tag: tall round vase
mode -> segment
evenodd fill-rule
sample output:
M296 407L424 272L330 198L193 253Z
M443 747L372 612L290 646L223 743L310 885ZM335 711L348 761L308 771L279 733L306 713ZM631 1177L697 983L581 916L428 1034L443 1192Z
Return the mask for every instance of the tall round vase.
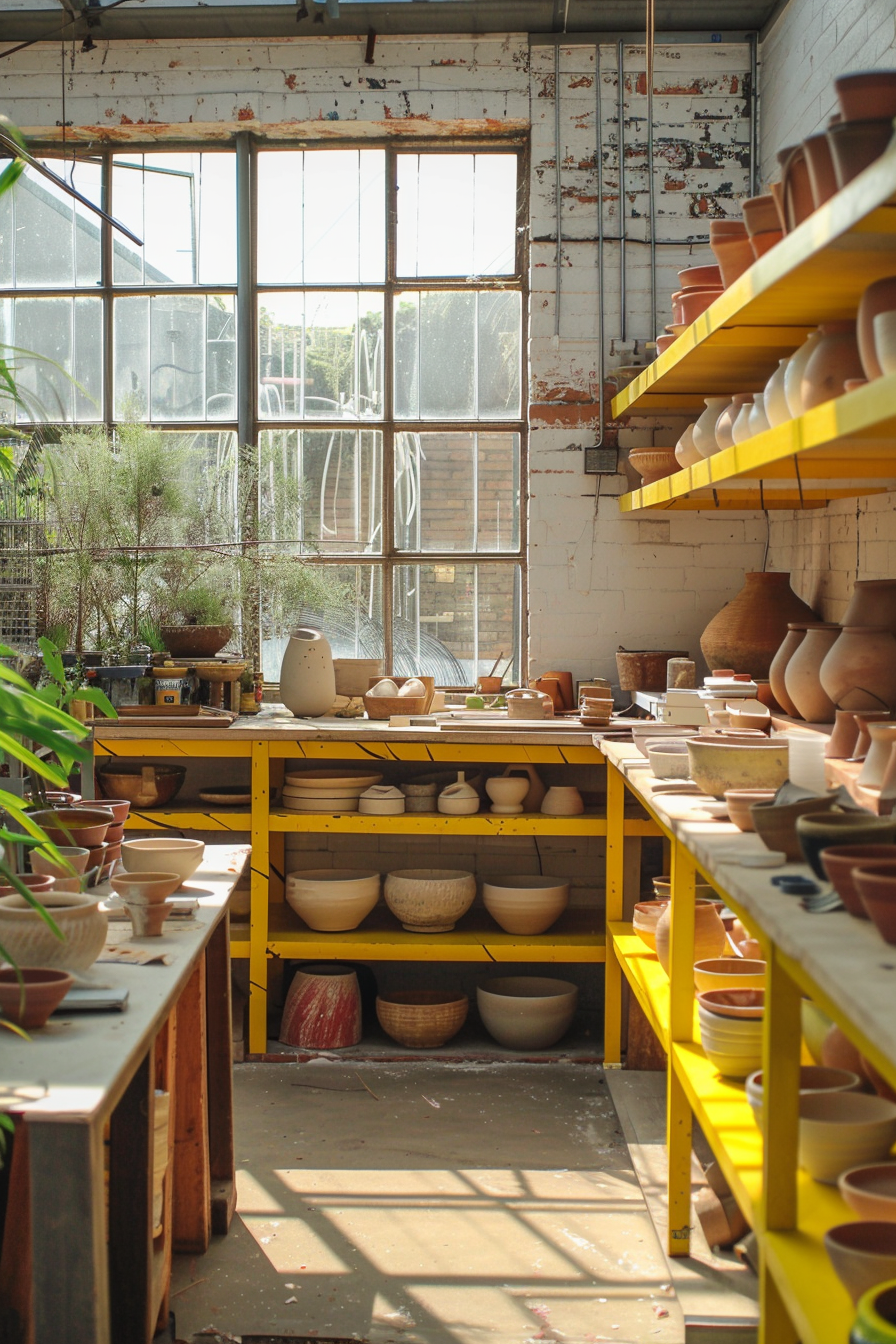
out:
M784 675L787 694L795 706L801 718L810 723L832 723L835 718L835 707L821 685L819 674L821 665L840 633L840 625L826 623L807 626L805 636L787 664Z
M896 579L881 579L857 581L842 620L843 626L861 626L882 625L896 635Z
M347 1048L361 1041L361 1001L357 975L352 968L335 964L306 965L296 972L289 989L281 1021L280 1042L304 1048L323 1049Z
M695 423L692 436L694 448L701 458L708 458L719 450L719 444L716 438L715 431L716 423L724 409L730 405L730 397L722 396L704 398L706 408Z
M786 690L786 668L805 637L807 622L788 623L787 632L772 660L769 670L769 682L775 698L785 713L793 717L800 717L796 707Z
M896 710L896 637L884 626L845 626L822 664L819 677L823 688L837 708Z
M802 399L802 381L805 368L815 348L821 339L821 332L817 330L810 333L806 340L789 359L784 376L784 385L785 397L792 419L802 415L804 409Z
M695 903L694 961L720 958L726 945L726 932L715 902L698 899ZM673 903L669 902L667 908L661 914L655 928L656 954L664 970L669 974L670 934Z
M335 676L330 645L322 633L313 629L301 628L292 632L282 661L280 673L280 692L283 703L297 718L320 717L331 711L336 699Z
M785 379L786 371L790 358L780 359L777 368L765 386L764 397L764 407L770 426L775 427L788 421L792 416L785 394Z
M801 622L814 623L817 619L812 609L794 593L790 586L790 576L788 572L746 573L744 588L710 622L702 634L700 642L704 658L710 668L730 667L739 673L747 673L762 679L768 678L771 663L788 631L788 623Z

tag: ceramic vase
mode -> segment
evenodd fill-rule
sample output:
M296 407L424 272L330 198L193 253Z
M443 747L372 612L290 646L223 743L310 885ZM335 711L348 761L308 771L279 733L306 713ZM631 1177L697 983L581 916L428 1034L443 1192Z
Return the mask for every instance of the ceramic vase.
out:
M693 436L695 425L690 423L686 428L679 439L674 450L676 459L681 468L687 468L702 460L701 455L695 447Z
M893 712L896 708L896 639L890 631L882 626L845 626L822 664L820 674L821 684L836 707L848 709L883 709Z
M819 328L820 337L804 368L801 386L801 398L804 412L842 395L846 379L863 377L863 372L856 336L856 325L854 321L826 322Z
M769 429L770 425L765 406L765 391L754 394L749 416L749 426L750 436L755 436Z
M785 397L790 411L790 417L795 418L803 414L802 389L803 375L806 366L821 338L820 329L809 334L806 340L788 360L784 378Z
M732 447L735 441L734 434L734 426L743 406L750 398L750 394L737 393L733 396L721 413L716 423L715 432L716 441L720 450Z
M730 397L712 397L704 399L706 408L695 423L693 431L693 446L701 458L708 458L720 449L715 436L715 429L716 423L724 409L730 404Z
M296 972L289 989L283 1011L279 1039L284 1044L313 1049L341 1049L357 1044L361 1039L361 1001L357 975L353 969L336 964L306 965Z
M791 589L789 572L746 573L744 587L708 624L701 637L701 649L710 669L732 667L735 671L764 679L769 677L771 663L788 631L788 623L803 621L813 623L817 619L814 612Z
M291 634L281 665L280 676L280 694L283 702L296 718L320 717L332 710L336 697L335 676L330 646L322 632L302 627Z
M770 426L775 427L786 422L793 417L785 393L785 379L789 358L780 360L776 369L767 383L764 390L764 403L766 415Z
M834 723L835 707L821 685L819 675L821 664L840 634L840 625L828 623L807 625L804 637L788 662L784 672L786 693L795 706L800 717L810 723Z
M842 620L842 626L882 625L896 635L896 580L889 579L857 581Z
M789 623L786 634L772 660L769 670L769 680L773 695L785 712L792 717L800 717L794 703L787 692L786 685L786 667L804 639L807 627L807 623Z
M865 376L869 381L878 378L884 374L876 353L873 322L874 317L881 312L896 310L896 276L889 276L872 283L864 292L860 301L857 316L857 338L860 357Z
M736 445L751 437L750 420L754 406L752 394L743 398L732 427L732 438Z
M725 929L715 901L695 900L694 962L721 957L727 942ZM669 974L670 933L673 902L669 902L666 910L661 913L655 927L655 948L658 959L664 970Z

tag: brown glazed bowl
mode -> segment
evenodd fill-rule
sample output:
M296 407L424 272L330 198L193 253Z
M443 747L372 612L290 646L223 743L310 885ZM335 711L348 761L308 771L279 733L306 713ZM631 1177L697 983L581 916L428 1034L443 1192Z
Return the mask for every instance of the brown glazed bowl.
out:
M797 819L796 830L804 858L819 879L825 880L826 875L821 863L820 855L824 849L844 843L861 844L887 843L896 840L896 817L880 817L867 812L818 812L801 816Z
M827 876L849 913L858 919L869 919L854 881L855 870L861 868L867 871L890 870L896 873L896 847L892 844L834 845L822 851L821 862Z
M873 870L859 867L854 871L853 878L866 913L871 919L886 943L896 944L896 863L888 869L882 871L879 867Z
M803 853L798 840L796 828L797 819L803 815L824 812L833 806L834 794L829 800L822 797L807 799L787 804L776 804L772 801L754 803L750 809L754 830L769 850L783 851L790 862L802 861Z

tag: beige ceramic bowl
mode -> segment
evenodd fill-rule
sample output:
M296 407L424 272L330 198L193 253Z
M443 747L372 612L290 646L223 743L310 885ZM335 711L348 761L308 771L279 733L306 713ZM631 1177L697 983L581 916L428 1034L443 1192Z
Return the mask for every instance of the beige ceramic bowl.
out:
M896 1225L886 1221L846 1222L829 1229L824 1235L824 1244L835 1271L855 1304L865 1292L883 1282L896 1278Z
M724 798L728 808L728 818L742 832L753 832L755 828L751 812L751 808L754 803L769 802L774 798L774 791L766 789L744 790L729 790L725 792Z
M180 874L176 872L157 871L134 873L121 872L110 876L110 887L125 901L141 900L149 904L158 904L164 902L181 884Z
M765 986L766 961L733 957L724 957L699 961L694 964L695 987L698 993L705 993L717 990L745 989L752 990L763 990Z
M896 1162L889 1162L861 1165L842 1172L838 1179L838 1188L847 1205L861 1218L877 1221L896 1222Z
M36 874L67 879L71 874L53 859L42 855L36 850L32 850L30 856L31 869ZM74 846L57 846L58 851L62 857L68 861L77 874L82 874L86 871L90 852L89 848Z
M824 1093L800 1097L799 1144L799 1162L817 1181L834 1184L842 1172L859 1164L881 1160L887 1157L896 1137L896 1104L880 1097L854 1093L841 1092L830 1094Z
M556 1043L567 1031L574 1017L578 998L578 988L570 982L542 977L519 976L490 979L477 987L477 1000L480 1017L489 1034L501 1044L514 1049L529 1050L545 1049Z
M192 876L202 863L205 846L201 841L176 837L153 837L133 840L124 840L121 845L121 861L127 872L170 871L179 873L182 883Z
M108 921L108 915L100 910L97 898L83 894L50 892L41 893L41 904L49 911L63 936L61 940L49 927L39 912L31 908L21 895L12 895L0 898L0 944L12 962L20 966L59 968L78 973L85 971L94 963L105 943Z
M692 738L687 741L691 777L705 793L722 799L726 790L755 788L778 789L788 777L789 763L789 743L761 736L742 742L714 740L710 738Z
M863 1084L862 1079L855 1073L849 1070L810 1065L800 1067L799 1084L799 1096L843 1092L861 1091ZM763 1074L759 1069L746 1079L746 1095L758 1124L760 1122L764 1093ZM894 1202L894 1218L896 1218L896 1202ZM896 1195L896 1183L894 1183L894 1195ZM892 1168L896 1173L896 1163Z
M404 869L388 873L385 880L384 893L387 906L407 930L414 932L446 932L452 930L456 922L471 906L476 894L476 880L474 874L463 870L431 869Z
M318 931L335 932L355 929L374 908L380 895L381 878L379 872L348 869L321 869L294 872L288 875L285 890L286 902L310 928Z
M661 744L648 743L647 754L653 774L659 779L688 779L689 761L686 742L680 739L672 739Z
M734 1021L759 1019L763 1016L765 1007L765 991L761 988L732 988L730 989L714 989L697 994L697 1001L707 1012Z
M502 929L510 933L523 935L543 933L555 922L567 907L569 896L569 883L553 877L515 875L504 877L492 877L483 884L483 900L486 908Z

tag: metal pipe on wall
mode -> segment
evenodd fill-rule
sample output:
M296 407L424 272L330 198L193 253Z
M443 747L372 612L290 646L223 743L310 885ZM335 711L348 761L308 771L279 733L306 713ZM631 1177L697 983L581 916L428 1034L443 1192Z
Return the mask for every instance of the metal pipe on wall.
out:
M625 192L625 149L624 126L624 45L621 39L617 42L617 133L620 259L619 267L620 285L620 333L622 340L626 339L626 223L624 198Z
M555 152L555 220L556 242L555 277L555 310L554 333L555 338L559 338L561 329L562 235L561 159L560 79L560 47L558 42L554 49L554 108Z
M605 433L604 385L605 379L605 290L603 276L604 246L602 140L601 47L598 43L595 49L595 161L597 177L597 251L599 404L599 435L596 447L602 447Z

